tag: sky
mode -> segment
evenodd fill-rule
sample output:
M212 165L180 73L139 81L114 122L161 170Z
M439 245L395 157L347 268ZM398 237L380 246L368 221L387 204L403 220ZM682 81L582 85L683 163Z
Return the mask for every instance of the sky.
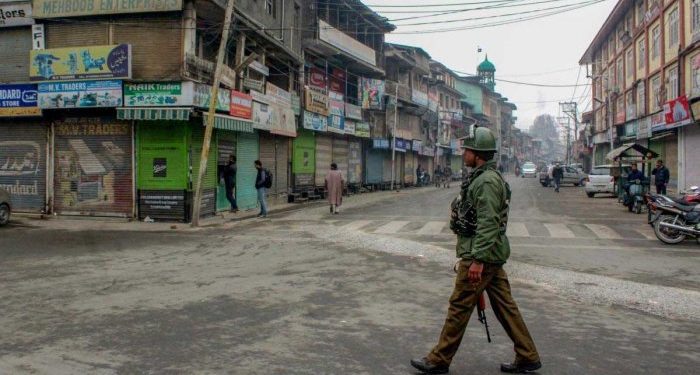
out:
M550 85L573 85L590 83L584 66L581 70L578 62L618 0L605 0L560 14L500 26L436 33L423 33L430 29L463 27L533 16L563 10L568 6L576 6L595 1L577 0L505 0L498 2L493 0L363 0L366 4L383 16L393 20L406 17L425 16L427 13L388 13L423 11L435 12L490 7L507 6L500 8L473 10L435 17L392 21L399 28L386 37L387 41L421 47L434 59L457 71L476 74L476 68L486 55L496 67L496 78L522 82ZM579 113L584 108L590 109L590 90L585 86L575 87L539 87L502 82L497 82L495 90L518 106L516 127L527 130L537 115L547 113L556 117L560 116L558 102L575 100L579 103ZM465 4L442 7L429 6L435 4ZM421 5L423 7L380 7L389 6ZM398 26L409 23L429 23L422 25ZM471 20L456 22L443 22L449 20L460 20L466 18ZM417 34L402 34L410 31L424 31ZM478 53L479 46L483 52ZM525 6L513 5L530 4Z

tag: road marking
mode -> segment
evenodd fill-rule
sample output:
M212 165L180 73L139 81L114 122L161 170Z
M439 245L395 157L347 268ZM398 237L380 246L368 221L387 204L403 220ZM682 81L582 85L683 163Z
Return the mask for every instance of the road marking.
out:
M556 238L576 238L575 234L564 224L559 224L545 223L544 226L549 232L551 237Z
M530 237L530 235L525 225L525 223L516 222L514 223L508 223L507 232L507 236L514 237Z
M358 230L363 227L368 225L373 222L369 220L355 220L357 221L353 221L348 224L342 226L342 228L350 230Z
M648 240L657 240L657 239L654 233L650 233L646 231L644 231L640 229L635 229L634 231L640 234Z
M587 228L591 230L596 236L602 239L622 239L622 237L608 226L596 224L584 224Z
M375 233L391 234L396 233L406 225L410 222L408 221L392 221L376 229L374 232Z
M415 233L423 235L428 235L441 234L442 230L446 224L446 222L434 221L430 221L426 223L424 223L426 224Z

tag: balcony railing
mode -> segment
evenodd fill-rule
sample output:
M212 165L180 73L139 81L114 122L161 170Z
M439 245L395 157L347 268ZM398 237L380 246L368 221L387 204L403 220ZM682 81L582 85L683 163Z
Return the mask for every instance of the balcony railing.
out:
M395 95L396 91L396 87L398 84L398 95L399 99L405 101L409 102L413 102L412 97L412 90L406 85L394 82L395 81L386 81L386 95Z
M204 81L211 83L213 80L213 75L215 63L187 52L185 62L185 74L191 78ZM226 86L231 88L235 88L236 74L234 70L229 67L224 65L222 69L221 83Z

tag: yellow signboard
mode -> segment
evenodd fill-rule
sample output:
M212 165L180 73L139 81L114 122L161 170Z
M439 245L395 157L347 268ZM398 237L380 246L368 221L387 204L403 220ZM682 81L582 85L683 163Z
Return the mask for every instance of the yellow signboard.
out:
M131 46L127 44L118 44L120 45L100 46L72 47L30 51L30 81L85 80L90 79L131 78Z
M74 1L62 0L33 0L33 17L38 19L45 18L55 18L72 17L90 15L98 15L132 13L158 12L177 11L182 10L183 4L182 0L78 0Z
M16 107L14 108L0 108L0 117L10 117L31 116L41 116L42 112L40 108L36 107Z

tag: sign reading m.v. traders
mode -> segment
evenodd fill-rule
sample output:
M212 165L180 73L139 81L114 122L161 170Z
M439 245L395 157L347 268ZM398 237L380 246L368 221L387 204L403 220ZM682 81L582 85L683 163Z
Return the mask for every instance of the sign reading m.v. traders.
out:
M174 11L182 10L183 0L33 0L34 18L53 18L72 17L88 15L100 15L130 13L161 12Z

